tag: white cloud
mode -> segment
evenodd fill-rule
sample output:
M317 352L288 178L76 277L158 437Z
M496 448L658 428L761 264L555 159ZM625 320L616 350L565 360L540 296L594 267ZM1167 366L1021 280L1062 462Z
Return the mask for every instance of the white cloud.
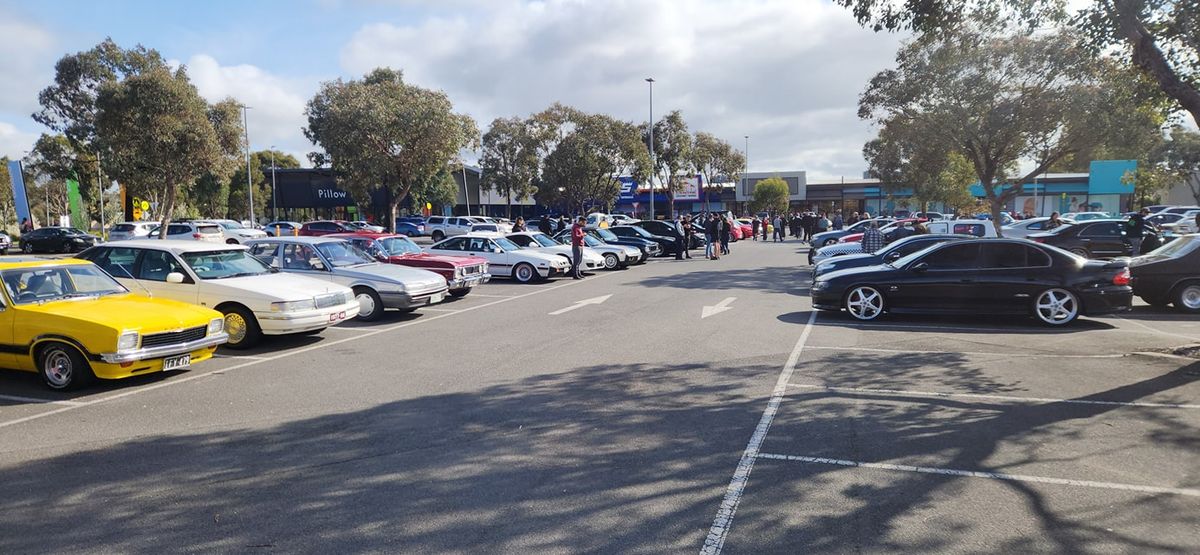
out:
M22 158L32 147L38 136L37 134L23 131L12 124L6 122L0 121L0 156L6 156L12 159ZM7 184L0 183L0 186L7 186Z
M618 0L603 2L552 0L544 2L493 2L459 15L430 17L408 26L380 23L363 26L341 51L342 69L356 76L382 65L402 69L410 82L447 91L459 109L476 117L485 129L493 117L529 114L556 101L641 122L648 118L648 90L643 78L654 76L654 117L681 108L693 129L710 131L742 148L744 135L749 135L752 171L807 169L812 176L859 176L865 165L860 151L871 130L854 115L858 95L873 74L890 65L900 38L862 30L847 11L820 0L731 3L718 0Z
M307 166L306 154L314 149L303 136L302 129L306 124L304 112L306 102L318 90L318 79L288 78L277 76L252 65L223 66L211 56L200 54L191 57L186 64L188 75L202 96L211 103L230 97L250 107L247 116L252 150L263 150L273 145L278 149L292 154Z
M0 10L0 112L13 112L28 115L38 108L37 93L52 82L54 63L56 59L56 42L54 37L47 29Z

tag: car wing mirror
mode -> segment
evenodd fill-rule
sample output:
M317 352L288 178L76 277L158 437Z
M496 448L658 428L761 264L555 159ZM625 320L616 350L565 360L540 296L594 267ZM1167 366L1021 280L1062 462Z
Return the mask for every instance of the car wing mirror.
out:
M909 267L909 269L914 272L921 273L927 271L929 267L927 263L919 262Z
M326 268L323 262L318 259L309 259L309 264L311 269L319 271L324 271Z
M169 272L165 278L167 283L178 284L184 282L184 275L179 272Z
M901 254L898 252L891 252L886 255L885 259L890 262L893 261L897 260L901 258Z
M496 248L494 248L492 252L496 254L500 254L503 253L503 249L502 249L498 247Z

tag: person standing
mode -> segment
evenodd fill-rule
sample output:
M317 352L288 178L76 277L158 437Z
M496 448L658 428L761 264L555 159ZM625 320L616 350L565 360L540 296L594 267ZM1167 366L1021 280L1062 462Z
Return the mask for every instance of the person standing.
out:
M883 247L884 243L884 239L883 235L874 222L867 224L867 228L862 237L862 250L866 253L875 253Z
M704 227L706 243L706 259L715 260L717 252L718 246L716 245L718 228L717 227L716 218L712 214L708 214L704 223Z
M571 270L573 279L582 279L583 275L581 269L583 255L583 251L585 230L585 219L581 215L571 229L572 259L572 266Z
M720 255L727 255L730 253L729 249L730 233L731 235L730 222L723 213L718 216L718 236L720 243Z
M754 241L758 241L759 230L761 223L759 219L756 217L752 219L752 238Z
M690 244L692 231L692 220L690 215L685 215L683 218L683 235L686 239L686 241L682 243L683 254L685 259L692 259L690 252Z
M551 235L551 225L549 219L547 215L543 214L539 220L538 226L540 231L544 234Z
M22 218L20 225L20 231L22 235L34 231L34 226L29 218Z
M682 216L680 216L674 223L675 229L681 239L675 243L676 260L684 260L684 254L687 250L682 238L686 236L686 225Z
M785 221L783 217L777 215L775 218L773 223L774 227L774 241L779 242L783 241L785 231L784 227Z
M525 221L522 217L518 216L518 217L514 223L512 230L514 232L523 232L528 231Z
M770 223L768 215L764 215L761 219L761 227L760 225L762 241L765 242L768 240L768 234L770 227Z
M1059 212L1056 211L1052 213L1043 228L1048 231L1059 227L1063 225Z
M832 225L834 230L842 230L844 225L844 221L841 210L837 210L834 217L832 221Z
M560 215L558 221L558 225L556 231L561 231L567 229L567 221L564 215Z
M1132 215L1126 223L1126 234L1131 246L1131 256L1139 256L1141 253L1141 246L1147 226L1145 219L1149 214L1149 208L1142 208L1139 212Z

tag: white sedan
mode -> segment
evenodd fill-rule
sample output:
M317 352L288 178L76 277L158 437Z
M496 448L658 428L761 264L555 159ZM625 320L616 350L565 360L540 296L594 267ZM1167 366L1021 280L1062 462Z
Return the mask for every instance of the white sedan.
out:
M1035 217L1015 222L1002 228L1003 234L1005 238L1026 238L1032 234L1047 231L1046 224L1050 219L1047 217ZM1073 224L1074 220L1062 219L1061 221L1063 225Z
M189 241L157 240L131 240L97 246L76 255L98 265L132 291L141 291L154 296L210 307L225 314L225 328L230 337L227 347L248 348L261 340L262 336L315 332L357 316L361 306L350 288L330 282L303 276L275 272L263 262L249 255L246 247Z
M507 238L514 243L523 248L554 254L565 258L568 263L572 262L573 253L572 248L569 244L564 245L554 240L541 232L519 232L507 234ZM583 247L583 253L582 270L593 270L607 268L604 256L595 250L588 247Z
M211 220L206 220L202 223L214 223L222 227L225 238L225 242L229 244L245 244L249 241L261 239L268 237L268 232L262 230L249 228L237 221L225 219L213 219Z
M527 283L537 279L545 279L569 273L571 263L559 255L522 248L501 235L490 233L469 233L445 239L427 248L428 253L449 256L477 256L487 259L489 271L492 275L510 277L521 283Z

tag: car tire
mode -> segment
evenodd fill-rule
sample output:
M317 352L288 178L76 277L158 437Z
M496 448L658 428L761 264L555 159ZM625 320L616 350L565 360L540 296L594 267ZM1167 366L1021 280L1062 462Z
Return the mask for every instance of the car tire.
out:
M450 290L449 289L448 294L456 298L461 298L467 295L471 290L471 288L466 288Z
M539 276L533 266L527 263L519 263L513 268L512 273L513 279L520 283L530 283Z
M1087 249L1078 247L1070 249L1070 252L1079 256L1086 258L1091 258L1090 253Z
M864 285L852 287L843 300L843 306L853 319L864 321L872 321L877 319L885 312L885 300L881 292L873 287Z
M1062 326L1072 323L1079 315L1082 308L1077 296L1068 290L1059 288L1052 288L1044 291L1037 296L1033 305L1034 316L1046 325L1055 326Z
M1182 312L1189 313L1195 313L1200 312L1200 282L1193 281L1184 283L1176 287L1172 300L1176 309Z
M43 382L48 388L58 391L65 391L80 388L91 382L94 377L92 370L86 359L75 347L64 343L52 342L38 348L38 372Z
M249 348L259 343L262 338L261 328L250 310L240 305L225 305L217 308L225 315L225 330L230 337L225 346L237 350Z
M360 305L360 310L356 319L366 322L371 322L379 320L382 316L384 312L384 307L381 299L377 292L367 287L360 286L353 289L356 299Z
M604 268L607 270L613 270L617 269L620 265L620 261L616 254L608 253L603 255L604 263Z
M432 240L435 242L439 242L445 238L445 234L441 231L434 231L431 236Z
M33 254L33 249L32 244L27 242L21 242L21 251L25 254Z

